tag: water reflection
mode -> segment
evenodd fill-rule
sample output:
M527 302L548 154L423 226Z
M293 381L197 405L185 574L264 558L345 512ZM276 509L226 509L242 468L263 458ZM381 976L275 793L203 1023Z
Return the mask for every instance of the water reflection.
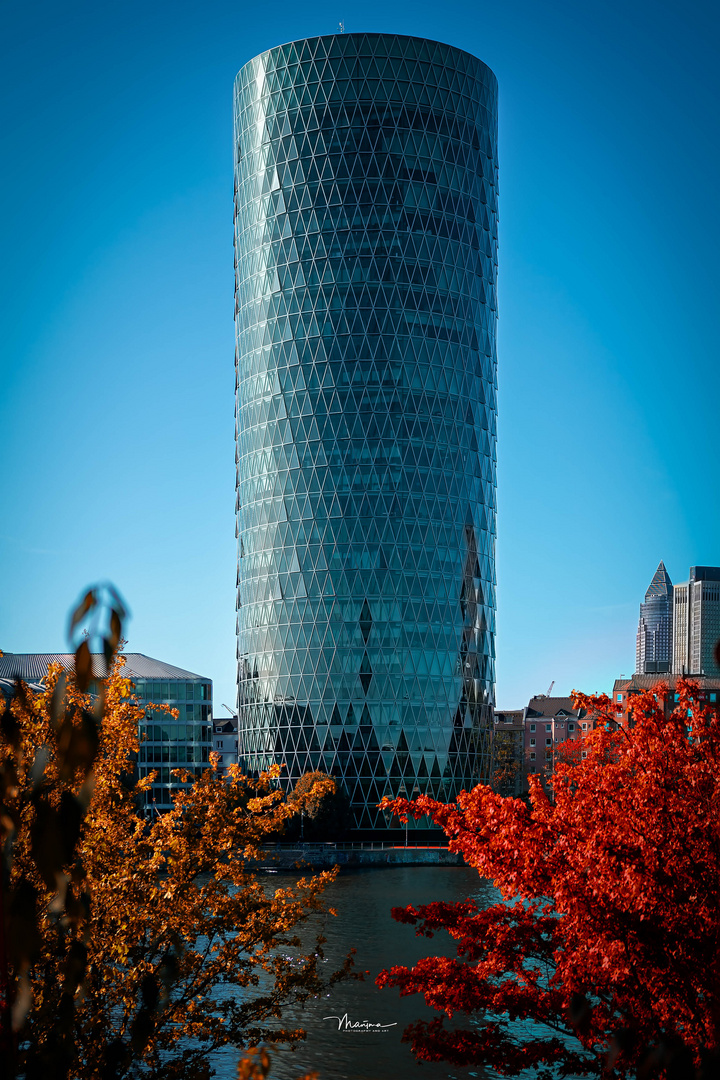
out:
M404 1029L409 1023L436 1015L417 994L401 998L395 988L380 989L373 983L380 969L396 964L412 964L423 956L454 955L454 943L445 933L429 939L415 937L414 928L396 923L390 916L391 907L442 900L455 901L473 897L482 907L490 904L496 896L491 886L467 867L396 867L385 869L344 869L325 896L338 915L324 922L328 970L333 970L351 947L357 948L356 967L369 972L364 982L353 981L336 986L329 997L283 1013L283 1024L306 1028L308 1039L294 1051L279 1048L273 1052L272 1076L282 1080L293 1080L312 1068L320 1072L320 1080L402 1080L406 1077L416 1077L420 1080L447 1080L481 1075L476 1071L454 1068L442 1063L417 1063L408 1046L400 1041ZM363 1023L389 1025L379 1029L351 1028L348 1024ZM278 886L289 880L290 875L279 873L271 877ZM235 1073L218 1069L218 1075L227 1080Z

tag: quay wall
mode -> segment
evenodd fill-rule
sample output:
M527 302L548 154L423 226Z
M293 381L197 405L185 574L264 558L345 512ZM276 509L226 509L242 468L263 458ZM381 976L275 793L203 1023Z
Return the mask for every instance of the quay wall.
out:
M292 869L300 865L321 869L331 868L337 865L351 867L381 867L427 865L454 866L465 865L463 857L457 853L451 852L445 847L408 847L379 844L368 844L362 846L300 845L289 847L282 845L269 845L264 849L263 858L254 864L256 868L269 870Z

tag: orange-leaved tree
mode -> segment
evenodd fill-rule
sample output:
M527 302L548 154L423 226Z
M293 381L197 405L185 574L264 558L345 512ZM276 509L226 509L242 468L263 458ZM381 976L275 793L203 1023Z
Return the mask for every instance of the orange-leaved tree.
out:
M575 695L575 704L596 715L597 727L583 743L584 757L570 757L555 766L550 800L537 777L530 777L530 805L482 786L461 794L455 805L445 805L423 796L410 803L397 799L392 805L398 814L429 815L446 831L451 846L500 890L502 900L482 911L471 901L392 909L395 920L415 925L420 936L446 930L457 942L457 957L420 960L413 968L394 967L380 975L379 984L399 987L402 994L421 993L439 1016L413 1025L404 1033L418 1058L487 1067L510 1077L530 1067L540 1076L716 1076L720 1038L720 718L693 683L681 679L675 707L669 716L663 705L666 687L638 695L630 709L631 726L619 728L610 698Z
M78 645L74 676L51 667L43 692L32 693L19 682L5 709L0 738L0 825L4 839L1 998L4 1063L9 1074L28 1078L209 1077L211 1054L224 1046L243 1048L303 1038L305 1032L282 1025L282 1007L324 992L350 965L327 977L322 971L322 935L302 945L296 931L323 909L322 894L334 873L300 879L290 887L275 888L257 878L250 868L264 841L297 811L274 786L272 773L251 781L234 768L228 782L212 767L197 777L182 773L192 784L181 792L172 811L149 824L143 817L138 796L152 780L132 781L141 714L116 649L120 638L120 614L114 610L105 642L110 667L97 698L89 697L90 653L86 638ZM102 604L98 592L86 597L84 615Z

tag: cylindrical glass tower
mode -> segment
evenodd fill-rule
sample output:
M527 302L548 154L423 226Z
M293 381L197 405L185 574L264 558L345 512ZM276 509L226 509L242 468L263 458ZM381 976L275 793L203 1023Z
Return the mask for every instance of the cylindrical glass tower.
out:
M434 41L384 34L348 34L310 38L274 48L246 64L236 78L234 105L237 380L238 696L241 761L252 771L280 761L290 784L311 768L333 773L350 795L357 830L382 829L386 824L376 805L384 794L427 792L444 799L488 777L489 721L494 691L496 456L497 86L493 72L469 53Z

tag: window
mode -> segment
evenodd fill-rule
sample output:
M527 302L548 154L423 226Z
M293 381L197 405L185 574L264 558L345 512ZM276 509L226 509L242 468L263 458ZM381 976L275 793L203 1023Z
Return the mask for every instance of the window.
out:
M552 728L552 726L549 722L547 725L546 723L546 732L551 732Z
M618 693L617 696L617 701L622 703L623 697L622 693Z
M536 756L535 752L531 752L530 754L530 758L531 760L535 760Z
M530 746L535 746L536 744L536 740L535 738L531 738L530 741Z
M546 746L551 746L552 744L552 739L550 738L546 738Z
M587 751L582 751L582 758L585 759L587 758Z
M530 726L530 730L531 732L535 732L536 728L536 726L535 724L531 724Z
M568 726L568 730L570 731L574 731L575 727L574 723L569 723Z

